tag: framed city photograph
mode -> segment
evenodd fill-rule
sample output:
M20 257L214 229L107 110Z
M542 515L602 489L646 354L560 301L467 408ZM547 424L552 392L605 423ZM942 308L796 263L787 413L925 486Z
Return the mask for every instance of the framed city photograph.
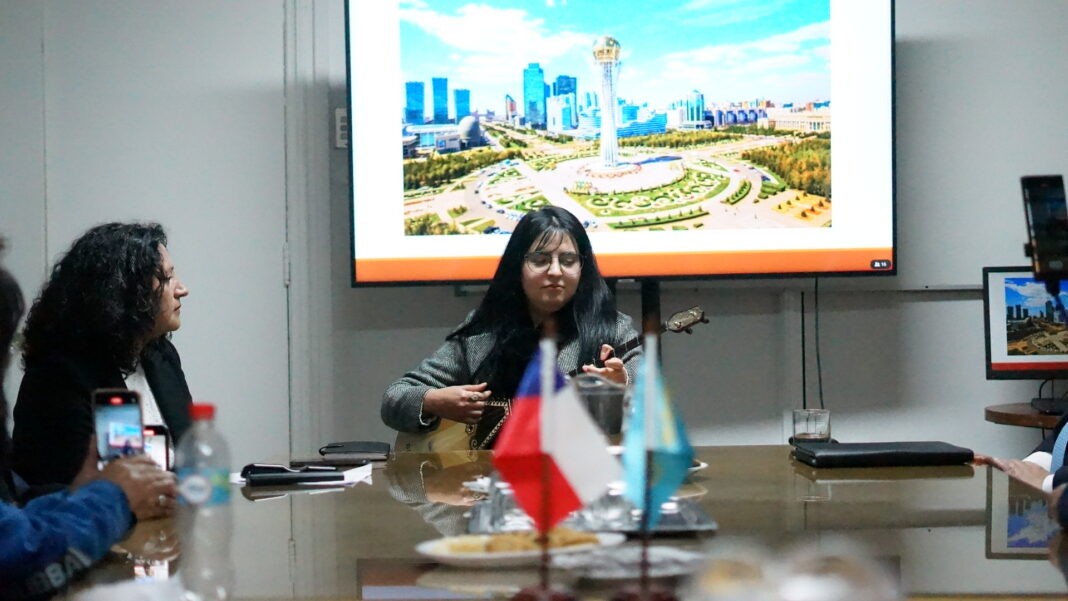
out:
M1009 477L1002 471L988 467L987 493L986 555L987 559L1047 559L1050 541L1060 529L1056 522L1048 516L1046 497L1044 493Z
M1068 328L1044 282L1035 280L1029 266L1010 267L983 267L983 277L986 362L987 379L1043 379L1068 377ZM1060 282L1060 290L1068 292L1068 282ZM1060 292L1062 302L1067 294Z

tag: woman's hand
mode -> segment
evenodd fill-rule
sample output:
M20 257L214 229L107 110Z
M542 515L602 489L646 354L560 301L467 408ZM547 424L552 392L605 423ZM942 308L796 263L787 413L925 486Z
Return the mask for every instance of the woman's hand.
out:
M994 467L1004 472L1009 476L1017 480L1038 490L1042 490L1044 479L1049 476L1050 472L1037 464L1026 461L1014 459L1003 459L991 457L987 458L984 457L985 461Z
M428 391L424 397L423 406L424 412L439 416L439 417L467 424L477 424L481 417L485 404L485 399L489 398L493 391L485 390L488 384L484 382L476 384L452 386Z
M600 351L600 358L603 363L604 367L599 368L591 364L583 365L581 370L585 373L598 375L618 384L625 386L628 382L628 377L622 359L614 356L614 350L612 346L608 344L602 344Z
M162 470L146 455L137 455L116 459L107 464L100 473L100 478L114 482L122 489L128 500L131 509L139 521L168 517L174 514L178 492L175 475Z

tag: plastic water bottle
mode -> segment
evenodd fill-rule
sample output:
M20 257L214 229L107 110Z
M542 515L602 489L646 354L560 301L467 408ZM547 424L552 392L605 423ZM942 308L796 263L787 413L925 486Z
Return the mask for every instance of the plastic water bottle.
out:
M181 554L179 575L186 601L221 601L230 598L233 587L233 562L231 556L232 519L230 504L230 454L226 442L214 427L215 406L211 404L193 404L191 410L194 424L180 441L176 451L175 469L178 478L179 494L177 518L181 544Z

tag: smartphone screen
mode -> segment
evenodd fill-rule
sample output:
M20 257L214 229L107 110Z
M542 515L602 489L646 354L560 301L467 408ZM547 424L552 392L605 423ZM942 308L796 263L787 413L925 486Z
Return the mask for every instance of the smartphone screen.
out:
M119 457L144 453L144 434L142 424L140 398L136 391L121 389L100 389L93 392L95 429L99 456L102 461L108 461Z
M1033 269L1036 280L1063 279L1068 275L1068 208L1062 176L1026 176L1021 179Z
M144 452L158 465L165 470L169 469L170 457L168 440L169 438L169 432L165 426L154 425L152 426L145 426L143 431L144 437Z

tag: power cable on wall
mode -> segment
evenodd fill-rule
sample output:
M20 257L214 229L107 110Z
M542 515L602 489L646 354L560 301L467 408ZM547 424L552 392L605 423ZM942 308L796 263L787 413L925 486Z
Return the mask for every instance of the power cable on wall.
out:
M808 409L807 404L807 364L806 349L805 300L805 294L803 289L800 294L800 300L801 326L800 330L801 348L801 369L802 391L802 409Z
M820 321L819 298L819 282L818 277L814 277L814 337L816 360L818 388L819 404L821 409L825 409L822 373L821 351L820 342Z
M819 409L825 409L822 373L822 363L820 343L820 322L818 278L814 278L814 345L817 374ZM805 293L803 290L800 295L801 329L800 327L801 350L802 409L808 409L807 398L807 339Z

